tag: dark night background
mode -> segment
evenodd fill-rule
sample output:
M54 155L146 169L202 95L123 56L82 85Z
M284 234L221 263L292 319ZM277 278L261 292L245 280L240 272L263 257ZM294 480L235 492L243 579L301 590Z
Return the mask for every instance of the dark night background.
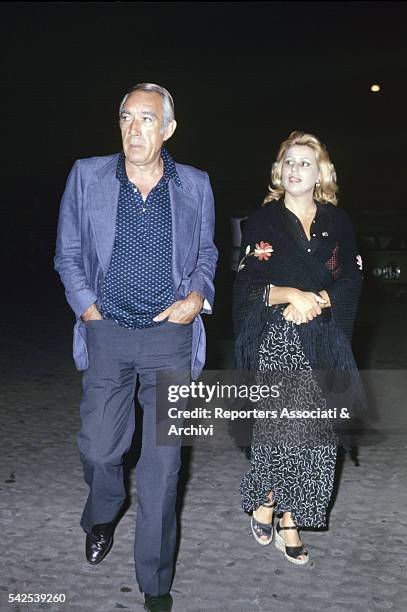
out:
M235 448L200 445L184 448L180 485L180 543L174 592L177 610L260 610L278 612L292 610L376 612L405 610L406 487L401 485L407 471L407 323L406 100L407 78L407 2L380 2L4 2L0 4L1 158L0 254L1 260L0 338L0 508L4 554L0 557L0 610L7 593L67 593L67 604L41 604L51 611L139 609L143 596L137 594L132 559L136 491L131 470L138 458L142 411L137 409L134 444L125 458L131 505L120 522L113 550L99 570L85 563L79 517L86 494L76 443L79 424L80 376L74 367L71 351L74 317L53 264L59 204L70 168L76 159L114 153L121 149L117 110L124 92L140 81L163 84L174 95L178 128L167 146L176 160L208 171L214 189L217 219L216 240L220 252L214 314L204 319L208 337L207 370L233 369L233 347L231 319L231 237L229 216L260 206L267 188L271 164L281 142L294 128L315 133L327 146L339 176L339 204L351 214L357 228L360 249L364 232L375 241L365 211L382 227L385 209L398 233L384 235L384 248L372 249L365 261L365 279L353 344L358 367L365 373L369 423L352 457L339 455L329 531L306 532L305 545L310 547L309 571L293 571L276 551L262 553L253 541L247 516L240 510L239 481L249 465L245 455ZM388 292L371 271L399 270L405 279L387 279ZM381 85L379 94L369 91L373 82ZM386 246L399 239L395 254Z
M59 286L52 264L58 209L67 174L76 158L113 153L121 148L116 109L124 92L136 82L151 81L167 86L175 98L178 128L168 147L177 160L209 171L217 205L217 242L221 252L220 269L228 260L229 234L228 215L260 205L267 186L270 168L280 142L295 128L316 133L327 145L339 176L340 204L350 212L404 207L406 131L406 2L382 2L209 2L3 3L1 7L2 75L2 162L1 253L9 285L21 286L21 275L30 274L35 287L41 280L50 288ZM380 83L381 93L370 93L371 83Z

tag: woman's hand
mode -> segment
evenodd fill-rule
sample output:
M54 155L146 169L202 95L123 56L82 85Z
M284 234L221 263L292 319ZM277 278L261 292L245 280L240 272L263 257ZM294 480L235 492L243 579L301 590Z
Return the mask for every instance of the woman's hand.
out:
M316 317L320 315L322 311L321 307L326 301L320 296L312 292L304 292L294 288L290 293L289 300L289 304L283 312L283 315L287 320L292 320L298 324L301 323L305 323L312 320ZM287 315L291 318L287 319Z
M306 322L301 315L297 309L291 304L289 304L285 309L283 313L283 315L286 321L290 321L293 322L298 325L302 323Z
M325 300L325 304L322 305L322 308L326 308L331 307L330 297L329 296L326 290L324 289L319 292L319 295Z

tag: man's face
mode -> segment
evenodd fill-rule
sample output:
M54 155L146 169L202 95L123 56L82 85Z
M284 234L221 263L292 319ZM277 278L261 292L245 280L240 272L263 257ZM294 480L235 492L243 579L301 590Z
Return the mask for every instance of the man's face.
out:
M162 132L163 123L163 105L161 96L156 92L135 91L127 97L120 116L120 125L124 154L128 163L135 166L145 166L155 162L159 156L163 142L169 138L175 130L176 122L174 121Z
M293 145L287 149L283 159L282 172L282 185L287 192L294 196L304 195L305 193L313 192L315 184L319 178L320 173L314 149L306 145Z

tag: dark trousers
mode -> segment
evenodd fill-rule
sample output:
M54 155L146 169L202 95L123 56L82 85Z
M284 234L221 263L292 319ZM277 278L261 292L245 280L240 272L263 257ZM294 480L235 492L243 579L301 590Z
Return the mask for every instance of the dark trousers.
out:
M180 461L180 444L161 446L156 444L156 372L171 368L185 373L190 371L192 326L165 322L157 327L133 330L121 327L111 320L86 322L89 365L83 376L83 397L81 405L81 429L78 435L78 443L84 470L84 476L90 490L81 521L82 528L88 533L93 525L114 521L126 497L122 458L131 445L135 425L134 398L137 377L139 381L138 399L143 411L143 430L141 454L136 467L136 480L138 504L134 554L137 580L142 591L154 595L169 592L172 580L176 532L175 502Z

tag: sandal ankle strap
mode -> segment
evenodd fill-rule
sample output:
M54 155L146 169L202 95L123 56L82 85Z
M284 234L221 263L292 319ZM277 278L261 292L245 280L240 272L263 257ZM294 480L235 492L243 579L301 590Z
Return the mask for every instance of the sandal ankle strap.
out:
M283 530L292 530L294 529L298 531L299 530L298 526L281 526L280 522L278 522L277 527L277 529L278 531Z

